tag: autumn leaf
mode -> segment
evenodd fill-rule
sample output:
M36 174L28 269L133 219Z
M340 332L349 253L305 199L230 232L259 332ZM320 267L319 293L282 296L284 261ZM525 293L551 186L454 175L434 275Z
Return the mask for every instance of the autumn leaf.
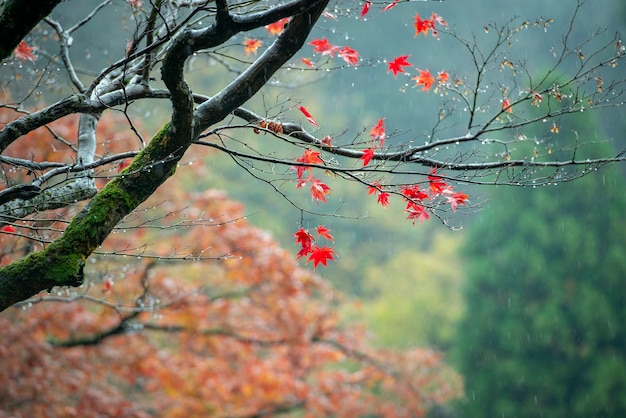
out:
M431 89L434 82L435 81L429 70L424 70L418 69L419 75L411 79L416 81L416 86L422 85L421 91L427 91Z
M393 72L394 77L397 77L398 72L399 73L404 73L404 71L403 67L413 66L412 65L412 64L407 61L408 55L403 55L397 57L392 61L388 63L388 72Z
M503 110L508 113L512 113L512 109L510 100L507 98L505 98L502 102L502 110Z
M317 229L317 234L322 237L323 237L328 240L333 241L334 239L330 233L330 229L329 229L324 226L320 225L321 226L317 226L316 231Z
M456 192L446 197L448 203L450 204L452 211L456 211L458 205L466 205L467 201L468 201L469 195L461 192Z
M356 66L358 63L360 54L355 50L348 46L344 46L342 49L337 52L338 56L340 57L350 65Z
M416 204L410 202L405 211L408 213L407 219L413 220L413 225L417 219L421 224L425 220L429 220L429 215L427 211L423 206Z
M5 233L15 233L16 231L16 229L11 225L5 225L0 228L0 232Z
M262 46L262 42L260 40L252 38L246 38L243 43L243 45L245 49L246 56L248 56L252 53L256 54L257 53L257 49Z
M383 207L387 207L389 204L389 194L385 192L381 192L378 194L377 203L378 203L382 205Z
M369 11L371 6L371 2L369 1L365 1L362 6L360 15L362 19Z
M332 147L332 137L328 135L327 135L321 140L321 144L328 147Z
M329 55L334 58L334 54L338 52L339 47L333 45L329 43L326 37L320 39L315 39L308 43L314 47L313 53L319 53L322 55Z
M314 265L314 270L318 264L322 264L323 266L327 266L327 260L334 260L333 256L336 253L329 247L322 247L314 246L311 251L307 262L313 261Z
M402 187L401 191L405 198L410 201L415 201L413 200L421 201L429 198L430 196L426 193L420 189L419 185L410 185Z
M28 45L23 39L18 45L14 51L14 54L16 58L20 59L25 62L27 60L32 61L36 61L36 56L32 53L36 48Z
M369 134L372 138L372 142L378 140L380 143L380 147L383 147L386 136L385 128L384 123L384 118L380 118L377 123L371 130Z
M308 58L304 57L302 59L301 57L301 62L302 62L306 65L313 68L315 67L314 63Z
M312 177L311 182L310 194L313 200L318 204L320 200L325 203L327 202L326 197L327 194L330 194L331 190L329 187L318 179Z
M304 256L308 255L312 248L313 241L313 237L308 231L301 227L294 235L296 239L296 245L300 244L301 248L297 255L297 259L301 259Z
M374 156L374 150L371 148L369 148L363 151L363 155L360 157L363 161L363 166L367 166Z
M423 33L426 38L430 30L435 38L439 37L435 25L438 24L445 27L448 26L447 22L440 16L433 12L430 19L422 19L420 15L416 13L414 19L415 35L416 37Z
M312 124L317 127L319 127L318 123L317 123L307 109L303 106L299 106L299 108L298 108L303 114L308 121Z
M265 28L268 32L270 36L280 35L283 31L285 26L288 22L290 18L283 18L278 21L271 24L265 26Z
M385 6L382 10L382 12L385 12L391 9L396 6L399 0L394 0L393 2Z
M324 161L320 157L320 151L314 151L310 149L306 149L303 153L303 155L295 160L296 162L308 164L324 164ZM304 172L308 170L310 171L312 167L296 166L297 174L298 179L301 179Z
M430 190L433 195L439 195L450 189L450 187L440 177L436 175L437 171L436 167L431 170L429 176L428 174L429 186Z
M416 33L415 34L416 37L420 35L420 34L424 34L424 36L428 36L428 31L434 29L434 20L430 19L422 19L420 15L417 12L414 18L414 25Z
M438 80L440 83L444 83L448 82L449 78L449 74L445 71L440 71L437 76Z

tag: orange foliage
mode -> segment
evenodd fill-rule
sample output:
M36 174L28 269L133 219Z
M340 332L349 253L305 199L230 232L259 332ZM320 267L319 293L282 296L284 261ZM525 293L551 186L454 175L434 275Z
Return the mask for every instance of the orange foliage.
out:
M3 335L0 351L0 380L7 383L0 386L0 412L32 417L55 416L108 416L139 417L153 415L172 417L209 416L248 416L282 410L302 411L305 416L361 416L368 413L396 417L420 416L431 403L444 402L460 393L458 377L445 366L439 354L426 350L416 350L404 353L376 351L368 347L364 329L343 322L337 312L333 290L319 277L303 268L266 233L251 226L244 218L244 206L227 198L224 192L213 190L192 194L169 182L132 218L119 227L127 233L113 233L89 265L86 284L75 293L58 290L41 298L78 299L72 303L39 302L2 312L0 319ZM185 202L187 209L182 213L172 202ZM196 260L174 263L171 257L184 257ZM81 342L75 347L54 346L66 342ZM135 253L132 257L104 255L110 253Z

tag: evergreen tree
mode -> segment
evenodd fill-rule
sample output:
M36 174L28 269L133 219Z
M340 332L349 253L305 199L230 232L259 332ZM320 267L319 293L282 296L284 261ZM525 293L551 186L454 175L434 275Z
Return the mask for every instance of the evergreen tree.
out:
M460 325L455 346L455 355L460 371L465 377L466 401L462 408L466 417L626 417L626 328L623 322L626 294L623 281L626 276L626 221L623 214L626 209L626 196L623 191L624 180L615 171L607 170L603 175L586 177L576 182L533 189L496 189L497 199L491 200L471 230L465 253L467 257L467 280L465 292L467 313ZM602 144L593 146L596 151L607 146ZM589 122L581 119L578 124Z

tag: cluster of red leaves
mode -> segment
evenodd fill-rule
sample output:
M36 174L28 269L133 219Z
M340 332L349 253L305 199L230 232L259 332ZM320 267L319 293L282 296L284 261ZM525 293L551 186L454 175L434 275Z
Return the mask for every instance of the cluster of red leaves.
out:
M323 266L327 266L327 260L334 260L333 255L336 253L329 247L325 246L321 247L314 245L315 240L312 234L307 230L300 228L294 235L296 239L296 245L300 245L301 249L297 255L297 259L308 256L307 262L313 261L314 265L314 270L320 262ZM319 238L324 238L332 242L333 238L329 229L323 226L317 226L316 231Z
M323 56L327 55L334 59L335 54L343 59L347 64L355 66L358 64L360 55L356 50L348 46L341 47L331 44L325 36L321 39L315 39L308 43L313 46L313 54L320 54ZM312 62L309 60L304 62L308 65Z

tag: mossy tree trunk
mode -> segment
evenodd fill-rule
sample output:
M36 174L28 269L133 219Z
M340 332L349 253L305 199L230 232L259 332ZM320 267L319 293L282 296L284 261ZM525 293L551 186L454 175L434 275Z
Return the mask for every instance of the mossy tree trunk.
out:
M162 78L170 93L173 108L171 120L148 144L119 176L107 184L71 222L63 235L45 248L0 269L0 311L41 291L56 286L76 286L82 282L85 260L106 238L117 224L150 196L174 171L179 160L203 130L220 121L249 99L301 48L328 1L296 1L248 16L231 16L226 1L216 1L217 11L215 23L203 30L187 30L179 33L170 44L162 64ZM220 45L238 33L260 27L293 15L289 25L269 49L220 92L195 109L192 94L183 77L183 67L187 58L196 51Z

